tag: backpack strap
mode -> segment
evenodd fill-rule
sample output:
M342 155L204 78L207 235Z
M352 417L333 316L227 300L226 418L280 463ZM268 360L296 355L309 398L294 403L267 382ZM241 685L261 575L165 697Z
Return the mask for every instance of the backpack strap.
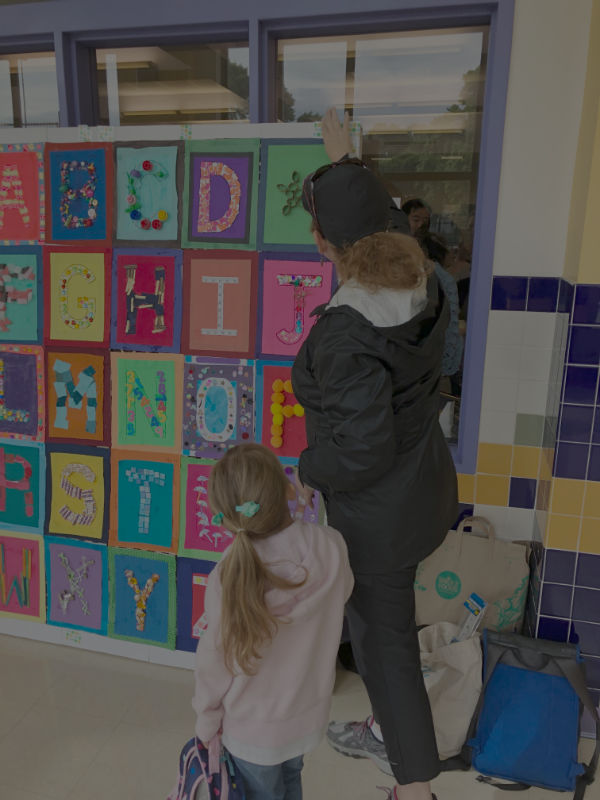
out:
M532 785L520 782L500 783L490 777L479 774L476 778L476 781L504 791L522 791L530 789Z
M590 713L595 723L596 729L596 742L594 752L590 761L585 767L585 772L577 778L574 800L583 800L586 789L594 780L600 754L600 721L597 710L587 687L583 671L578 661L565 659L555 659L555 662L577 695L581 703Z

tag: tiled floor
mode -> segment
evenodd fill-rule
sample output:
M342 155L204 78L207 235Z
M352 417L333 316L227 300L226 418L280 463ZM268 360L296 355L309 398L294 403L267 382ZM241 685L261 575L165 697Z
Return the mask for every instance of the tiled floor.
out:
M191 672L0 635L0 800L165 800L175 776L179 750L194 729L191 709L192 677ZM392 780L366 761L349 759L336 754L324 743L307 758L303 775L305 800L384 800L385 794L376 790L378 785L391 786ZM473 773L443 774L434 784L439 800L504 800L506 793L477 784ZM367 698L357 675L340 671L333 703L332 717L339 719L362 718L368 711ZM560 797L556 793L532 788L527 794L527 800ZM587 791L586 800L600 800L600 780ZM591 742L582 743L586 755L590 752Z

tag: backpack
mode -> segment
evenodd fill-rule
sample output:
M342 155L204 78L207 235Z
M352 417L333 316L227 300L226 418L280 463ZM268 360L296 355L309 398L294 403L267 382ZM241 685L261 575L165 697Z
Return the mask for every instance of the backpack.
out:
M243 782L229 754L221 745L220 736L216 735L208 744L208 748L196 737L189 740L181 750L178 779L167 800L246 800Z
M483 637L484 659L483 689L471 726L471 737L466 744L470 748L472 766L481 773L477 780L501 789L511 790L528 789L531 785L561 791L575 791L575 800L582 800L587 785L593 781L600 751L600 728L598 714L587 688L579 648L574 645L485 630ZM596 724L596 748L589 765L578 763L578 750L580 719L584 707L588 710ZM517 783L499 784L489 778L497 776Z

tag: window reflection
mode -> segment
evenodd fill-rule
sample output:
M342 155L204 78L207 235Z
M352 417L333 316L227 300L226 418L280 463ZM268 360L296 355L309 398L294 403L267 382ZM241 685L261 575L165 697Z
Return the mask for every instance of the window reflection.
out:
M59 125L59 107L55 58L53 52L4 54L0 55L0 127L23 127L40 125L55 126Z
M282 121L318 121L330 105L347 111L362 127L362 158L379 174L399 206L414 198L422 201L428 221L419 234L432 233L436 240L424 239L423 246L443 258L442 268L455 279L459 294L461 335L466 335L469 290L488 39L488 27L280 40L278 46L275 119ZM463 367L443 381L444 394L455 399L453 409L445 409L445 432L450 440L457 437Z
M96 50L97 76L99 99L99 123L113 125L213 122L217 121L242 122L248 119L249 76L248 71L248 46L242 43L224 43L198 46L158 46L102 49Z

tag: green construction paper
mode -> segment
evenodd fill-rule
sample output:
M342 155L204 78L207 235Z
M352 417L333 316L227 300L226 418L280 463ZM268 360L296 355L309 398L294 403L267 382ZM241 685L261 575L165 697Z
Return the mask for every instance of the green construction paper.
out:
M258 182L260 155L260 139L219 139L215 140L187 141L185 151L183 206L181 234L182 248L256 250L257 238L256 234L257 228ZM190 214L190 199L189 195L191 174L190 157L192 153L253 153L254 157L251 191L249 241L245 243L237 243L235 241L219 242L204 241L200 242L188 239L188 229Z
M172 361L131 358L119 358L118 363L117 385L118 389L118 428L117 445L135 449L137 445L151 446L159 450L163 448L172 448L176 446L177 394L175 388L175 365ZM166 407L166 422L164 426L164 436L158 436L149 421L139 400L135 403L135 434L127 434L127 385L126 374L129 369L133 370L141 382L149 399L153 412L157 413L157 374L160 369L165 372L167 402Z
M266 244L297 245L313 245L314 241L310 229L311 219L309 214L304 210L301 202L287 215L283 213L283 208L286 204L286 195L277 185L288 186L292 180L293 171L299 173L301 187L304 177L329 161L324 146L312 144L301 145L295 144L273 144L268 147L266 171L266 190L264 216L264 230L263 239Z

